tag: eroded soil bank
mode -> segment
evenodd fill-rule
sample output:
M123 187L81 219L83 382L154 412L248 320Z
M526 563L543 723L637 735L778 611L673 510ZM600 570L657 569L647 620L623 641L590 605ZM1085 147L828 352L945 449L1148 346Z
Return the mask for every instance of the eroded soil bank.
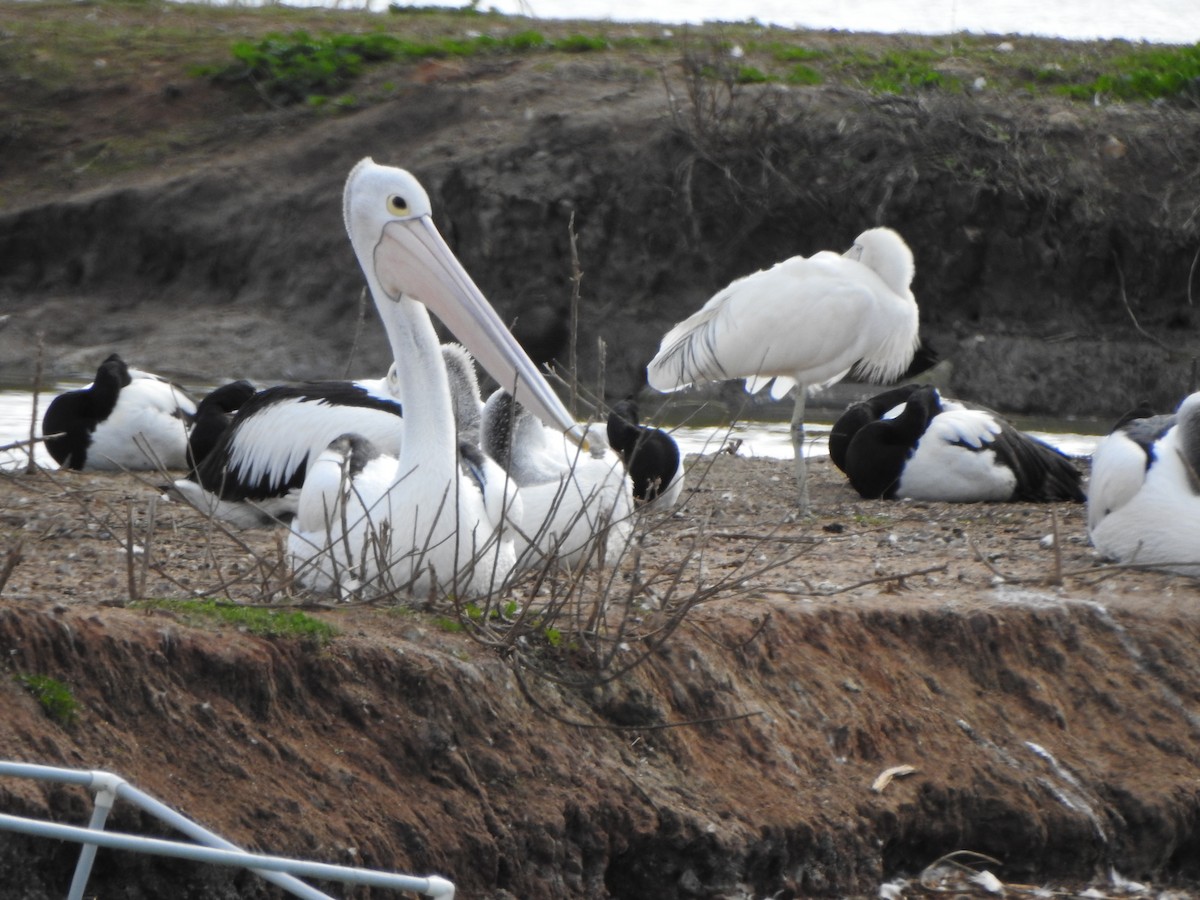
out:
M695 465L683 513L646 529L637 577L692 591L733 579L692 611L669 642L622 680L560 687L447 626L446 614L393 607L304 607L339 630L327 645L264 636L129 606L123 537L130 514L141 545L150 487L128 478L55 474L4 477L5 525L24 537L23 554L0 602L0 650L9 677L0 678L0 757L116 772L230 839L264 851L450 877L464 898L738 898L784 896L874 896L881 881L914 876L945 853L967 849L996 858L990 869L1007 884L1109 885L1110 871L1164 888L1198 879L1198 587L1186 578L1101 567L1083 537L1083 509L1076 507L862 503L825 460L814 464L814 520L787 522L789 465L720 454ZM159 504L147 596L177 596L223 584L234 601L260 596L258 567L275 551L273 534L214 535L193 511ZM99 896L270 897L256 877L101 852L93 886ZM64 895L74 849L0 834L0 895L38 900ZM83 824L90 809L84 792L4 781L0 807ZM43 674L66 683L81 706L71 726L53 721L12 675ZM157 833L151 821L118 804L112 828ZM875 777L898 764L917 770L874 793ZM569 679L584 676L568 656L547 671ZM659 611L635 608L640 633L652 632ZM636 562L626 559L616 584L627 584ZM286 608L306 599L277 594L273 605Z

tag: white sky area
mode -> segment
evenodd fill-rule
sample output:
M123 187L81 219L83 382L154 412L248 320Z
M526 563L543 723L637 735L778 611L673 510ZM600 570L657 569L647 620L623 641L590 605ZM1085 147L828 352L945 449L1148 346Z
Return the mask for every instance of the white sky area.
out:
M963 31L1004 35L1037 35L1078 39L1114 38L1180 44L1200 43L1200 0L922 0L683 0L503 0L480 0L479 8L552 19L562 18L675 23L757 20L762 23L798 28L835 29L858 32L944 34ZM386 9L388 0L331 0L324 5ZM396 0L414 6L428 5L465 6L468 0ZM283 0L294 5L322 5L323 0Z

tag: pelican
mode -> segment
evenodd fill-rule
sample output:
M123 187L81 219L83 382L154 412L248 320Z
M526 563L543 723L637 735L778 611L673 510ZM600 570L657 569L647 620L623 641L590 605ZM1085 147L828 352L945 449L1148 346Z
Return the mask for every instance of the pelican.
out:
M952 502L1007 501L1047 502L1084 500L1080 472L1064 453L1022 432L993 411L942 399L936 387L912 385L881 395L890 410L853 431L844 452L842 468L859 495L869 499L911 499ZM845 434L850 429L839 422L832 431ZM852 415L862 411L851 406Z
M216 409L205 410L203 400L190 441L192 456L198 460L186 479L177 480L171 487L193 506L237 528L263 526L289 520L295 514L301 488L314 459L342 435L353 434L370 443L377 454L397 456L403 436L403 412L393 367L384 379L310 382L270 387L245 400L240 394L249 383L239 381L216 390L214 404L239 404L235 415L223 417ZM481 404L474 364L464 347L451 344L442 348L454 399L454 411L464 440L477 444Z
M810 257L794 257L767 269L734 281L667 333L647 370L650 387L669 393L695 383L744 378L747 392L755 393L770 384L772 397L780 399L790 390L794 398L792 437L801 512L808 511L808 493L804 453L804 413L807 393L834 384L854 369L868 380L892 381L906 371L918 346L918 308L910 288L914 273L913 255L903 239L889 228L874 228L860 234L845 255L823 250Z
M300 499L301 514L294 520L287 544L299 582L317 590L342 591L369 584L421 594L438 590L466 597L489 592L504 582L515 559L511 536L505 528L505 487L460 449L447 371L429 313L433 311L496 381L514 386L519 400L545 422L582 444L586 439L560 400L502 323L432 224L430 200L419 182L405 170L378 165L368 158L354 166L343 190L345 226L391 344L396 390L404 401L404 437L389 477L305 483Z
M832 426L828 439L828 449L831 460L841 471L846 472L845 459L847 450L852 439L863 426L886 417L892 417L899 412L905 402L917 389L918 385L907 384L876 394L869 398L851 403ZM943 409L962 406L954 401L940 397Z
M684 476L683 462L677 443L671 435L660 429L640 425L638 407L632 399L626 399L615 404L606 420L608 443L622 458L630 477L635 500L664 509L675 507L683 488Z
M46 409L41 425L47 450L61 467L80 470L125 470L182 469L187 467L187 429L196 411L196 405L183 389L156 375L129 367L116 352L102 362L92 383L85 388L68 391L54 398Z
M593 435L591 452L582 452L578 446L550 430L516 402L510 392L501 388L492 394L484 406L482 432L484 453L502 467L516 486L521 509L512 515L519 569L537 567L550 558L567 570L578 570L594 560L614 566L623 555L633 534L633 489L620 458Z
M356 381L329 381L268 387L244 401L210 449L185 479L176 480L172 488L193 506L235 527L244 528L271 524L293 517L309 464L334 440L345 433L358 433L385 453L398 453L403 432L402 407L385 378Z
M1174 415L1125 418L1094 450L1088 494L1088 525L1092 543L1102 555L1124 564L1158 564L1181 574L1200 575L1200 393L1193 393L1182 401Z

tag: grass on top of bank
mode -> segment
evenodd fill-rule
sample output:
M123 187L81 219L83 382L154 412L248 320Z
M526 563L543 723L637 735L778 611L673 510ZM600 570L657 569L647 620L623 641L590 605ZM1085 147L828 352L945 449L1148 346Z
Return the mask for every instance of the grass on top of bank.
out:
M778 28L748 20L681 26L531 19L481 10L477 4L457 8L393 4L384 12L348 9L174 3L167 0L52 0L36 4L6 4L0 16L0 72L60 89L74 82L131 78L148 66L172 66L185 73L253 87L268 103L319 103L351 88L367 68L393 68L431 59L523 58L589 54L616 58L631 72L653 72L700 53L711 59L710 76L744 82L792 85L839 84L879 93L982 90L1062 95L1082 101L1111 100L1200 102L1200 45L1149 45L1117 40L1087 42L960 33L940 36L863 34ZM356 91L354 103L372 102L371 91Z

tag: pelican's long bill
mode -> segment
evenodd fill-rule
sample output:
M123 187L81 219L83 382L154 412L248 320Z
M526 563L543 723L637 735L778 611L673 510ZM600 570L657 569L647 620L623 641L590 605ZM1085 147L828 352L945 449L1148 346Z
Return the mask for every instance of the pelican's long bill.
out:
M397 300L403 295L419 301L432 311L501 386L513 392L518 401L547 424L558 429L586 447L585 435L549 384L512 335L447 245L427 214L412 219L392 221L386 225L374 252L375 273L381 286L390 298Z

